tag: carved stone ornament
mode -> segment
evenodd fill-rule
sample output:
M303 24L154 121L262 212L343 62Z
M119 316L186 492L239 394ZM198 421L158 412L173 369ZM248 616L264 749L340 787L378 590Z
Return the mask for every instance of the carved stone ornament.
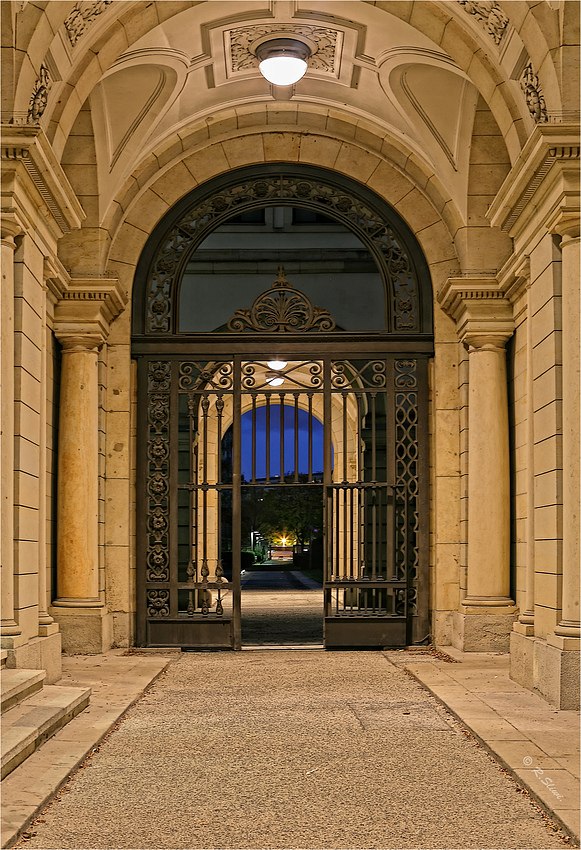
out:
M527 106L532 117L535 123L545 123L548 119L545 101L538 77L533 70L532 64L530 61L526 66L522 74L520 81L521 87L525 95Z
M43 114L47 105L49 92L52 85L52 81L48 69L45 65L41 65L38 79L35 84L31 95L27 117L27 123L32 124L37 123Z
M159 246L151 264L147 283L145 327L146 333L172 333L176 285L185 258L200 244L206 236L231 216L249 208L280 203L304 205L349 224L362 241L372 245L383 268L383 274L391 289L391 330L398 332L417 332L420 328L420 318L418 282L411 258L396 232L379 214L359 198L346 194L344 190L321 181L301 176L275 175L257 179L249 179L232 186L204 200L186 212L174 225Z
M81 2L77 2L65 20L64 24L70 44L73 48L79 39L93 22L114 0L81 0Z
M228 330L235 332L242 332L248 330L262 332L305 332L314 330L329 331L335 329L335 322L327 311L313 305L306 295L293 287L285 277L283 267L279 265L278 276L271 288L260 295L255 301L250 309L237 310L228 323Z
M302 35L317 46L317 50L312 54L309 64L311 69L332 74L336 72L337 58L337 51L340 33L336 30L324 27L310 25L288 24L266 24L241 27L229 31L231 69L233 73L258 68L258 59L250 49L250 45L265 36L272 34L280 35L284 33Z
M499 45L506 30L509 23L509 19L502 10L496 0L458 0L459 4L463 7L468 14L473 15L485 30L493 39L496 45Z

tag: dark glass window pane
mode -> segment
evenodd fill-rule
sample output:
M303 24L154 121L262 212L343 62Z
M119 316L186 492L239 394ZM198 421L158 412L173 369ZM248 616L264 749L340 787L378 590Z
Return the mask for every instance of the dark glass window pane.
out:
M273 285L281 264L290 284L308 296L313 305L329 311L340 331L380 331L386 329L386 311L383 281L373 256L356 235L342 224L306 209L277 207L251 211L243 216L261 213L263 224L246 223L244 228L232 227L242 216L230 219L206 238L189 260L180 284L178 328L180 332L189 333L227 331L227 323L236 310L250 308L255 300Z

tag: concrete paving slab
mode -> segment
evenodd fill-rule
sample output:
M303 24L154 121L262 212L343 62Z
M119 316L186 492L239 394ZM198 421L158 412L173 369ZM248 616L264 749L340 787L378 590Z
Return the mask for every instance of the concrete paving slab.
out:
M462 653L449 647L442 647L441 651L450 655L454 663L434 659L429 664L412 662L405 665L405 669L462 721L471 732L510 772L579 845L580 784L579 779L579 712L557 710L538 695L518 685L509 678L509 655L497 653ZM471 696L464 696L461 689L466 689Z

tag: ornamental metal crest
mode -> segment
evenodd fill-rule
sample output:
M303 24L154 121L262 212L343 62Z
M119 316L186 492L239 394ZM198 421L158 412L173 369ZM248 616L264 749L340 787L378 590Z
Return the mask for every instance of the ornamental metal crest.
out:
M329 312L313 305L306 295L293 287L285 276L282 264L278 269L278 276L271 288L260 295L254 302L250 309L237 310L228 323L228 330L235 332L251 331L274 332L304 332L313 330L328 331L335 329L335 323Z

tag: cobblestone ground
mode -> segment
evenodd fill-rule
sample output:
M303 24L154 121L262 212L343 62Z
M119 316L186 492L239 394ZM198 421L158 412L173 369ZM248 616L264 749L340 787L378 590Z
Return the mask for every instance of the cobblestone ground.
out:
M32 826L33 837L19 845L32 848L278 848L564 848L520 789L433 699L382 653L272 650L234 653L183 653L141 699Z

